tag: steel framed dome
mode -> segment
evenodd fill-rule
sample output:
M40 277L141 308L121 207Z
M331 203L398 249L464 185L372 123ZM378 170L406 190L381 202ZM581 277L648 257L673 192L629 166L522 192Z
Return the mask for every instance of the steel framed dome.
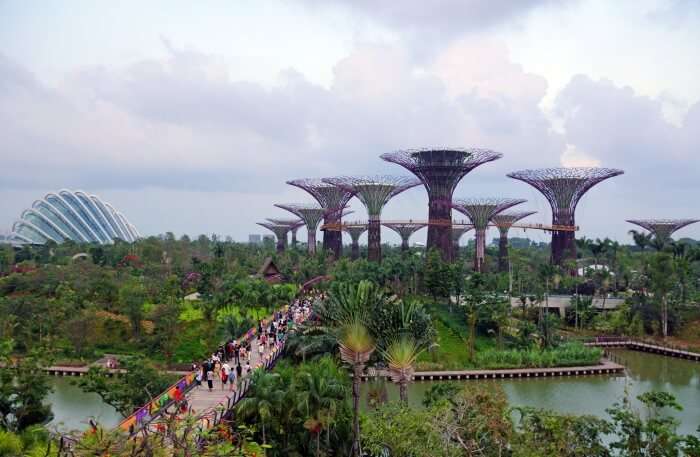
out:
M122 213L118 212L108 203L103 201L95 195L89 195L82 191L72 191L64 189L55 192L48 193L42 199L34 201L31 207L23 211L19 219L13 225L11 234L9 238L18 243L43 244L50 240L59 243L69 240L80 243L88 243L111 244L116 238L130 243L141 237L137 230Z

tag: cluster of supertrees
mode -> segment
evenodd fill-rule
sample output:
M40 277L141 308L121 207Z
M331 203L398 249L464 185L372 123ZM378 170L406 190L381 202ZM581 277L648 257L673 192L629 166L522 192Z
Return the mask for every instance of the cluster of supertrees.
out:
M476 246L474 260L474 269L481 272L484 267L486 230L490 226L496 226L500 230L498 270L507 269L508 230L520 220L534 213L534 211L507 212L511 207L524 203L525 199L503 198L454 198L453 194L457 185L466 175L479 166L503 158L501 153L485 149L458 149L436 148L403 150L381 155L382 160L397 164L411 172L414 176L345 176L314 179L297 179L286 182L308 192L316 200L316 204L278 204L274 205L295 214L296 219L269 219L261 225L271 230L277 237L277 250L284 250L288 233L292 232L292 243L296 245L296 230L305 224L308 234L308 252L313 255L316 250L316 232L323 221L323 249L338 258L342 252L342 230L352 237L352 258L359 257L358 240L362 233L368 231L368 260L381 262L381 212L388 201L406 190L423 184L428 196L428 222L389 222L382 224L398 233L402 240L402 248L407 250L410 236L424 227L428 226L427 249L438 249L445 261L454 261L460 237L471 229L475 231ZM623 174L623 170L597 167L561 167L516 171L506 176L528 183L542 193L550 204L552 212L552 225L547 228L552 232L551 259L553 264L561 265L576 259L575 225L575 210L582 196L595 185L609 178ZM628 221L646 228L659 236L668 237L676 230L697 220L640 220ZM343 213L352 197L358 197L368 212L368 223L342 224ZM468 217L470 222L453 222L452 215L453 208Z

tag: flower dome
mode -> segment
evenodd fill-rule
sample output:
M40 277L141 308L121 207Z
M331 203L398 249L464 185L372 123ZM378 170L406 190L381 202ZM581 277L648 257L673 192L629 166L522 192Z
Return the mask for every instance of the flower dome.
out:
M132 242L140 238L140 234L124 215L115 210L109 203L104 202L95 195L89 195L82 191L72 191L63 189L56 193L48 193L43 198L34 202L31 207L23 211L19 219L13 224L12 232L8 238L13 242L20 243L43 244L50 240L60 243L69 240L79 243L89 243L110 244L116 239Z

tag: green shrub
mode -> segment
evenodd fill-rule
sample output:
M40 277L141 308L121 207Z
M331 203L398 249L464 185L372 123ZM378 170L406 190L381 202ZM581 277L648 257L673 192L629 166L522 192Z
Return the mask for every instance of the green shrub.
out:
M535 349L523 350L496 350L492 349L477 353L477 364L480 368L495 369L520 368L536 368L564 366L593 365L598 364L603 351L598 348L590 348L578 343L567 343L554 348L540 351Z

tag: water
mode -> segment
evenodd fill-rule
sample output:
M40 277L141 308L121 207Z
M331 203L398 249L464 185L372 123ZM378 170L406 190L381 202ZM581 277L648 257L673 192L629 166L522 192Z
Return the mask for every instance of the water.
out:
M90 417L103 426L111 428L115 426L121 421L122 417L113 407L103 402L99 395L92 393L85 393L77 386L71 385L71 380L77 379L68 377L54 377L50 379L54 390L45 400L51 405L54 418L48 425L49 428L65 432L73 430L84 430L88 425Z
M511 404L543 408L565 413L580 414L589 414L609 418L604 410L623 398L626 388L631 398L651 390L665 391L673 394L684 409L679 412L666 411L680 421L679 432L685 434L695 433L700 421L700 363L635 351L619 350L614 352L618 363L626 365L626 376L594 376L539 378L520 378L504 380L474 381L461 381L496 383L502 386ZM426 391L432 386L432 381L417 381L409 386L409 404L416 406L420 405ZM398 390L396 386L386 383L390 400L398 400ZM639 402L634 401L635 407L641 408ZM367 391L367 385L363 385L363 392Z

